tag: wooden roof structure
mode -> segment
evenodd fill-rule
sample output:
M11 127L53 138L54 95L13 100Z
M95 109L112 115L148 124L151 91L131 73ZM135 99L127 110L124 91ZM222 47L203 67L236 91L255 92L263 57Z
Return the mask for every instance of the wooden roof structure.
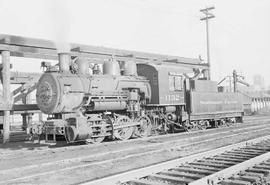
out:
M126 50L95 46L86 45L71 43L70 46L70 51L65 52L70 52L71 56L79 56L87 59L95 63L103 63L104 59L108 59L113 56L116 60L123 61L128 60L132 60L138 63L161 63L178 64L184 66L206 69L208 68L208 64L202 63L202 61L198 59L193 58L189 58L167 55ZM11 35L0 34L0 50L6 50L10 51L11 56L33 58L57 60L58 55L56 44L52 41L41 39L30 38Z

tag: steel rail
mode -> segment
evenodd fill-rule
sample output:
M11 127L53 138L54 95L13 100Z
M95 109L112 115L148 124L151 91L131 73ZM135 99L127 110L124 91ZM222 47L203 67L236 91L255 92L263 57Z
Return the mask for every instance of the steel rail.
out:
M113 162L114 160L118 160L115 158L113 159L111 159L90 164L86 164L68 167L66 168L53 170L39 173L17 178L5 180L0 181L0 184L4 184L8 183L13 182L24 180L46 175L59 173L61 171L75 170L74 169L89 167L94 165L98 165L105 164L109 162ZM189 144L183 145L181 147L181 145L177 147L177 146L172 147L168 149L163 149L147 152L130 155L123 157L119 158L122 159L126 159L132 157L141 157L143 153L143 155L157 153L164 150L165 151L172 149L187 147L191 145L193 145L217 140L217 138L214 138L207 140ZM222 139L228 137L232 137L240 134L234 134L227 136L218 139ZM260 130L252 131L251 133L253 132L257 132L266 129L262 129ZM42 167L42 164L38 165L36 166L38 167ZM13 172L16 172L16 170L13 170ZM241 133L244 134L246 133ZM247 132L249 133L251 132ZM244 143L246 143L245 141Z
M14 169L13 168L4 170L0 170L0 174L11 172L14 172L20 170L25 170L37 167L44 167L50 165L61 164L65 164L73 162L79 162L95 156L96 158L96 154L87 155L87 156L71 158L56 161L48 162L40 164L37 164L25 166ZM109 154L111 155L123 152L130 152L133 150L143 149L157 146L162 145L166 145L173 144L177 141L165 141L167 142L159 143L155 143L147 145L141 146L135 148L131 146L122 150L112 151L100 153L97 155L100 157L105 156ZM202 141L190 143L188 144L180 144L174 145L173 149L174 148L181 147L187 147L187 146L219 139L220 139L220 138L211 138ZM258 130L254 130L251 132L258 132L262 130L266 130L264 126L255 126L253 127L236 129L238 130L237 131L253 129L262 127ZM162 150L169 150L167 149L161 149L155 150L157 149L152 149L152 150L144 152L138 153L139 154L160 152ZM200 134L199 136L195 136L190 138L185 138L180 141L184 141L183 142L190 140L194 140L202 137ZM231 133L231 129L230 131L226 131L207 135L206 137L218 135L222 134ZM222 138L221 139L229 137L237 135L239 135L239 133L238 133L230 135L221 137ZM113 158L113 160L119 159L124 157L116 157L118 158ZM242 134L248 133L251 131L247 131L240 134ZM133 155L138 155L136 154L130 154ZM104 162L106 161L102 161L102 163ZM237 130L232 131L234 132Z
M189 185L205 185L203 184L209 185L207 184L212 185L216 184L222 179L227 178L240 171L247 169L248 166L252 166L256 164L258 164L268 159L270 159L270 152L266 152L268 153L263 154L245 161L241 163L237 164L225 169L215 173L208 176L206 176L198 180L189 183Z
M10 152L0 153L1 158L2 157L12 155L18 155L30 153L34 153L38 154L43 153L54 150L56 152L66 152L67 150L72 151L89 148L93 146L101 145L103 144L98 143L97 144L85 145L77 145L55 148L48 148L40 150L34 150L29 151L29 150L14 152L15 151ZM145 138L137 138L134 140L119 141L115 141L113 142L114 144L123 143L129 143L138 141L138 142L147 140L167 138L172 137L185 136L185 135L189 136L193 134L204 133L214 131L211 129L207 130L201 130L190 132L185 132L170 134L164 135L152 136ZM247 126L265 124L267 124L266 121L270 121L270 120L269 116L268 119L259 120L260 123L256 123L254 124L249 122L253 121L254 120L247 120L248 122L246 125ZM238 123L234 125L233 126L220 128L215 128L217 131L225 128L227 129L234 128L241 129L242 123Z
M262 137L246 141L231 145L223 147L209 151L189 156L173 160L142 168L115 175L96 180L88 182L82 183L80 184L83 185L109 185L118 184L129 181L144 177L153 174L179 166L181 164L196 160L214 156L225 152L226 151L238 148L257 143L270 139L270 136L266 136Z

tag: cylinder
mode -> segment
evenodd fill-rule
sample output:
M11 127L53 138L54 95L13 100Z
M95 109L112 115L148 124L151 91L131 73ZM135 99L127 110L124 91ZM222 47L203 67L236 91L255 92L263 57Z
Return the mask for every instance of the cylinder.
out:
M87 118L85 117L75 117L67 119L67 121L69 125L65 127L65 136L68 142L72 142L85 140L91 138L92 133L92 129L91 126L87 125Z
M115 76L120 75L120 67L117 61L113 59L111 59L111 60L104 62L103 67L103 74L106 75L113 75Z
M60 53L58 54L59 64L59 71L62 72L69 72L70 62L70 54L68 53Z
M123 74L127 76L137 76L137 67L135 62L131 61L125 61L124 66L124 72Z
M74 126L68 126L70 127L66 127L65 130L65 135L68 142L73 142L77 139L78 135L78 131L76 127Z
M87 75L91 74L89 72L89 65L87 61L87 60L81 58L77 58L79 59L76 59L76 62L78 66L78 73L83 75Z

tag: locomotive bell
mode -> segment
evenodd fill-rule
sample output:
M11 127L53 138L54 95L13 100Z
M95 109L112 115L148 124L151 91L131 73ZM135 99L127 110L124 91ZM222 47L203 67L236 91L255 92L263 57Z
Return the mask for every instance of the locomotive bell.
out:
M135 62L133 61L125 61L124 64L124 75L129 76L137 76L137 67Z
M108 61L104 62L103 67L103 74L106 75L112 75L116 76L120 75L120 68L119 64L116 60L112 58L113 59L111 59Z

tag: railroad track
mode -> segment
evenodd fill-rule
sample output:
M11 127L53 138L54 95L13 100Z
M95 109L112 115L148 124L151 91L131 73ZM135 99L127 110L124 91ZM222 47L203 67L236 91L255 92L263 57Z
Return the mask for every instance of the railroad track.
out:
M166 185L170 184L207 185L236 185L269 184L270 170L270 136L266 136L232 145L190 156L181 158L135 170L101 179L89 182L83 183L83 185L101 185L106 184L111 185L115 184L128 185Z
M138 158L142 158L148 159L152 156L157 158L164 155L173 155L171 157L176 157L184 151L189 151L202 150L209 144L212 148L217 147L216 144L220 145L220 141L226 140L228 142L234 142L238 140L237 137L241 137L243 139L244 134L250 134L255 136L259 133L268 132L269 134L270 129L262 128L256 130L254 128L250 130L242 133L237 132L233 132L228 135L205 139L197 137L198 139L190 143L174 145L166 148L157 149L153 150L146 150L147 146L143 149L130 151L129 153L110 153L110 157L107 157L104 161L102 158L90 156L69 159L65 160L53 161L46 163L40 163L33 165L27 165L24 167L7 170L0 170L0 176L1 178L0 183L5 184L15 184L19 182L23 182L27 184L40 184L46 182L48 178L52 178L50 182L57 181L59 184L59 179L64 179L64 182L71 183L65 179L67 175L73 178L71 184L80 182L82 179L73 180L80 176L85 179L85 174L77 174L83 172L88 174L89 179L93 172L96 173L95 170L105 175L104 170L108 169L116 164L123 163L127 161L132 161ZM226 142L221 145L227 145ZM97 177L101 174L95 174Z
M94 145L100 145L99 142L98 144L84 145L67 145L69 146L62 145L56 146L52 146L48 148L40 147L32 148L30 151L27 147L25 150L15 151L10 151L0 152L0 155L3 156L16 155L14 156L22 155L26 155L30 153L38 153L38 154L42 153L46 153L51 151L58 152L64 152L78 150L83 150L88 148ZM263 124L266 122L270 121L270 116L257 116L255 117L244 117L244 119L245 123L237 123L231 127L217 128L215 129L223 129L225 130L234 128L235 129L242 128L240 127L246 126L248 127L254 125L254 126L258 125ZM210 130L206 130L200 131L202 130L191 132L192 133L184 132L171 134L163 135L153 136L146 138L137 138L135 139L139 142L143 141L167 138L170 138L179 137L180 135L185 136L190 136L200 134L203 132L210 132L208 133L215 132L214 129L208 129ZM132 140L122 141L120 141L106 142L110 144L116 143L115 144L121 143L123 144L130 143L136 143L134 139L130 139ZM253 123L254 121L255 119L258 123Z
M85 182L106 176L111 174L107 173L111 170L112 173L117 173L139 167L133 164L125 164L128 161L134 161L140 159L145 159L146 161L141 160L141 166L148 165L162 161L164 156L171 159L181 156L192 154L227 145L235 142L239 142L249 138L254 138L266 135L270 132L269 122L263 122L255 124L248 124L244 125L239 124L233 127L220 128L215 130L209 130L198 132L167 135L161 136L155 136L150 138L131 140L123 142L113 142L96 145L64 147L46 151L31 151L14 155L10 154L2 155L6 158L5 162L0 160L0 184L16 184L20 183L29 184L50 184L54 183L57 184L61 183L66 184L77 184L81 182ZM158 159L158 161L154 161L150 158ZM23 161L18 161L23 158ZM127 166L117 167L123 165Z
M223 137L230 133L229 136L248 133L251 131L258 132L262 131L269 127L269 124L245 125L248 126L244 128L239 125L235 127L230 127L220 128L216 130L208 130L208 132L201 131L197 132L177 134L158 136L147 138L135 140L130 140L121 142L121 141L110 143L109 144L116 146L120 144L124 145L126 144L130 144L130 146L124 146L122 150L118 150L115 152L118 156L118 152L129 151L133 152L134 148L141 149L139 153L142 153L144 148L146 148L148 152L153 150L162 148L162 146L168 146L172 145L177 146L177 143L183 145L187 144L188 146L190 141L195 142L205 141L210 138L210 140L216 136ZM48 149L39 151L39 150L35 151L19 152L2 154L1 156L11 160L17 157L21 158L23 157L27 157L30 153L39 157L44 153L46 158L49 153L76 152L80 150L81 151L86 149L90 149L94 152L98 152L102 144L98 145L90 145L75 146L67 147L52 149L53 150ZM79 157L71 159L68 159L68 163L73 160L76 161L89 158L89 154L84 157ZM107 151L98 153L99 155L103 155L115 153L110 149ZM98 147L94 149L90 146ZM178 141L181 140L181 143ZM140 146L137 144L140 143ZM60 161L63 163L63 160Z
M241 166L239 165L237 169L231 169L230 173L227 173L227 175L223 175L223 179L218 179L219 183L219 184L223 185L236 184L243 184L248 185L255 184L257 185L270 184L270 177L269 173L270 169L270 157L269 153L266 153L266 154L259 156L248 161L246 165L244 162ZM231 175L232 172L236 172L234 173ZM255 165L251 164L255 163Z

